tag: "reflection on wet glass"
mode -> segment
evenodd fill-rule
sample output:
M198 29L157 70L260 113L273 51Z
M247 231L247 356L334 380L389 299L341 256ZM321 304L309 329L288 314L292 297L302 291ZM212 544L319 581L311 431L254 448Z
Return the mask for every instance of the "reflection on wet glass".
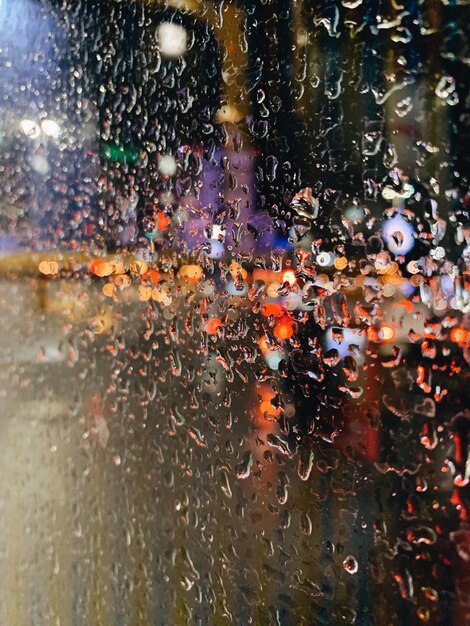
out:
M260 2L101 0L0 0L0 177L2 189L0 220L2 454L0 462L0 570L3 583L0 624L197 625L462 625L470 622L469 413L467 386L470 357L468 137L468 7L465 1L394 2L282 0Z

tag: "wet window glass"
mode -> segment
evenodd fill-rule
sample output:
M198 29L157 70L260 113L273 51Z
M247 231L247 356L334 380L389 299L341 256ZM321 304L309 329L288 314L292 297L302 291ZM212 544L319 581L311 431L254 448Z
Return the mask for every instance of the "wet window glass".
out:
M0 0L0 253L2 452L0 459L0 623L5 625L306 626L462 626L470 622L470 404L468 398L470 352L469 35L470 11L467 0L67 0Z

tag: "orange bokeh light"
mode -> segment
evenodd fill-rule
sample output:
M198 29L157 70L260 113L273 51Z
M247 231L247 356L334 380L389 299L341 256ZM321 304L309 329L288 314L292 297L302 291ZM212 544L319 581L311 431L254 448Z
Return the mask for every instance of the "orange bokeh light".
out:
M208 334L213 335L217 334L218 331L221 326L223 326L222 321L218 318L212 318L205 323L204 328L204 329Z
M263 354L265 354L269 352L270 351L270 347L268 345L265 334L260 338L259 342L259 346L262 353Z
M470 335L469 331L460 327L458 327L451 330L450 334L450 338L454 343L463 344L467 343L469 340L469 335Z
M289 316L285 315L280 318L278 322L274 328L274 334L277 338L282 340L286 340L292 337L294 333L294 327L295 321Z
M268 317L272 315L273 316L277 318L277 317L281 317L283 313L283 309L282 308L279 304L273 303L266 303L268 304L264 304L261 308L261 312L263 316Z
M282 274L282 283L286 282L290 285L294 285L297 281L294 270L285 270Z
M389 343L395 340L396 336L396 331L391 325L387 324L383 324L379 329L372 327L367 328L367 336L368 340L374 343Z
M158 230L165 230L169 225L171 220L170 219L164 212L160 211L158 211L157 216L157 226Z
M201 266L195 265L183 265L180 269L179 273L181 277L185 278L190 283L197 283L203 276L203 270Z
M275 393L271 387L267 386L256 387L257 396L258 394L259 403L256 407L253 414L258 427L267 430L272 430L274 421L275 423L279 417L281 409L272 405L271 400L275 397Z
M381 340L383 343L387 343L395 340L396 336L396 330L391 326L387 324L383 324L381 328Z

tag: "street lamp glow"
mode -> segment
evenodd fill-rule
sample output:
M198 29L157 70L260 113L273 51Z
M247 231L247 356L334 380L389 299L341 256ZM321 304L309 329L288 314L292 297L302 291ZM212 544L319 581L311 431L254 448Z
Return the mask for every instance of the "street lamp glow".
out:
M159 50L164 57L175 58L182 56L187 50L187 31L183 26L169 22L162 22L157 28L157 39Z
M53 120L46 119L41 122L41 126L42 130L45 135L50 137L57 138L60 134L61 130L59 124Z
M20 121L20 127L22 132L28 137L33 139L38 137L40 134L40 129L37 123L33 120L27 119L25 118Z
M177 170L177 164L175 158L171 155L163 155L160 159L157 167L160 174L165 177L169 177L174 175Z

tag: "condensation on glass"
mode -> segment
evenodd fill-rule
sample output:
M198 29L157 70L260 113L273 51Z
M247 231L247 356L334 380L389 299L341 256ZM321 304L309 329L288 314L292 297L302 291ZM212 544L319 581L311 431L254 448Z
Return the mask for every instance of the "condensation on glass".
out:
M461 626L470 622L469 299L470 222L469 167L469 10L467 1L269 0L0 0L0 225L2 454L0 458L0 625L107 626L253 625L264 626Z

